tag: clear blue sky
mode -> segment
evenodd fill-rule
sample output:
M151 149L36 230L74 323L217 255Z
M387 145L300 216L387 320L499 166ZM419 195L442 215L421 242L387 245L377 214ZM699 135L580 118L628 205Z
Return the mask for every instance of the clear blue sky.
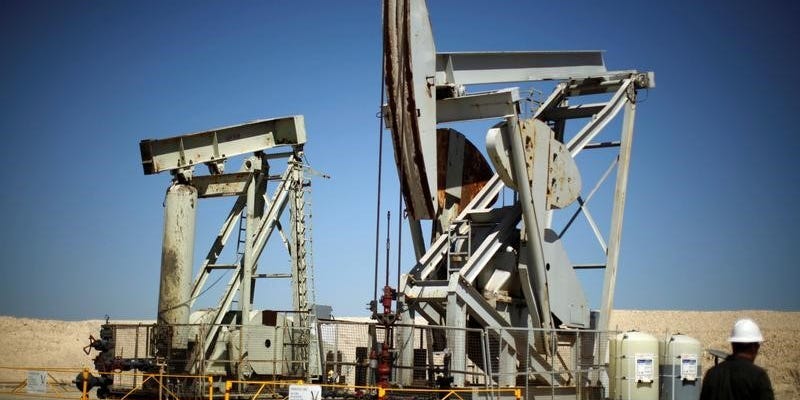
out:
M363 306L372 296L378 112L380 85L380 9L378 1L261 2L1 1L0 6L0 132L2 136L0 222L3 279L0 294L0 314L62 319L115 318L154 318L157 303L163 195L170 177L142 175L137 143L142 139L171 136L255 119L295 114L305 115L309 141L306 152L313 165L334 178L314 183L314 249L318 301L333 305L336 315L366 315ZM797 77L800 5L796 2L577 2L483 2L437 1L429 4L438 51L604 49L609 69L655 70L658 87L639 105L616 299L617 308L664 309L800 309L798 248L798 182ZM203 254L228 205L218 200L201 204L197 254ZM260 307L286 307L286 281L259 292ZM396 174L388 151L384 199L396 211Z

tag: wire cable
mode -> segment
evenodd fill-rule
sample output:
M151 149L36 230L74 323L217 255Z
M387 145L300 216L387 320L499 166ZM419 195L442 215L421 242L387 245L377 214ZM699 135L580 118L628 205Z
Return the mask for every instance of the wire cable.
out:
M379 263L379 255L381 198L382 168L383 139L384 121L382 108L385 101L385 41L382 36L381 73L381 78L380 85L381 89L379 109L379 126L378 137L379 141L378 152L376 208L375 243L374 266L374 277L373 300L374 304L377 304L378 283ZM382 10L383 14L381 31L383 32L385 28L385 18L387 18L386 2L382 2Z

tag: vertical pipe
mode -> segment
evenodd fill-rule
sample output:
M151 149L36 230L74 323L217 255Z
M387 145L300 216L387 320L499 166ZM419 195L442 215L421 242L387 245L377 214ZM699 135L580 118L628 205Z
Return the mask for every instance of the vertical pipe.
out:
M164 206L164 230L162 246L161 273L157 322L166 325L177 325L173 331L171 345L173 349L187 349L188 337L183 333L183 329L189 322L190 309L189 305L192 287L192 273L197 197L197 190L190 185L175 183L167 191Z
M385 263L385 286L389 286L390 266L390 211L387 211L387 229Z
M89 370L85 367L82 372L82 391L81 400L89 400L88 391Z

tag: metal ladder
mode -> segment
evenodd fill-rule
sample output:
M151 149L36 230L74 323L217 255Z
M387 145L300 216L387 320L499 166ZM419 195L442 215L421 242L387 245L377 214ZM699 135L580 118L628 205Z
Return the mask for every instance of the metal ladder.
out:
M239 220L239 225L237 237L236 253L236 257L235 264L242 265L246 250L247 214L247 209L246 207L242 209ZM234 297L231 303L238 304L238 299ZM233 282L229 283L228 288L229 290Z
M243 208L240 216L238 233L237 238L237 245L236 250L237 258L236 262L241 262L244 256L246 249L246 242L247 220L247 208Z
M460 271L461 268L467 261L471 255L471 228L469 219L455 219L451 224L448 230L447 265L448 275Z
M308 185L304 187L305 192L304 199L306 203L304 209L305 213L306 235L306 255L307 275L309 280L308 287L308 293L307 295L309 304L316 305L315 288L315 272L313 260L313 234L312 211L311 189L310 180L308 180ZM316 319L315 307L313 307L308 311L311 313L310 317L312 320Z

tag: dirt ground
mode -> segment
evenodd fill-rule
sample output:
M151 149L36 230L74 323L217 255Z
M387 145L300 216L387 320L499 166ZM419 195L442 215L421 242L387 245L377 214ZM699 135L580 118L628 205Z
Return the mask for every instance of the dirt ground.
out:
M779 400L800 399L800 312L750 311L720 311L710 312L688 311L648 311L616 310L611 319L610 328L621 331L635 329L661 338L669 333L682 333L700 340L704 349L712 348L729 351L729 344L725 341L735 320L744 317L753 318L761 327L765 340L756 363L767 369ZM54 378L71 380L81 368L93 366L91 360L95 352L88 356L81 349L87 345L89 334L97 336L102 321L63 321L27 319L0 316L0 382L23 381L26 369L51 369ZM704 369L713 365L713 359L707 353L702 361Z

